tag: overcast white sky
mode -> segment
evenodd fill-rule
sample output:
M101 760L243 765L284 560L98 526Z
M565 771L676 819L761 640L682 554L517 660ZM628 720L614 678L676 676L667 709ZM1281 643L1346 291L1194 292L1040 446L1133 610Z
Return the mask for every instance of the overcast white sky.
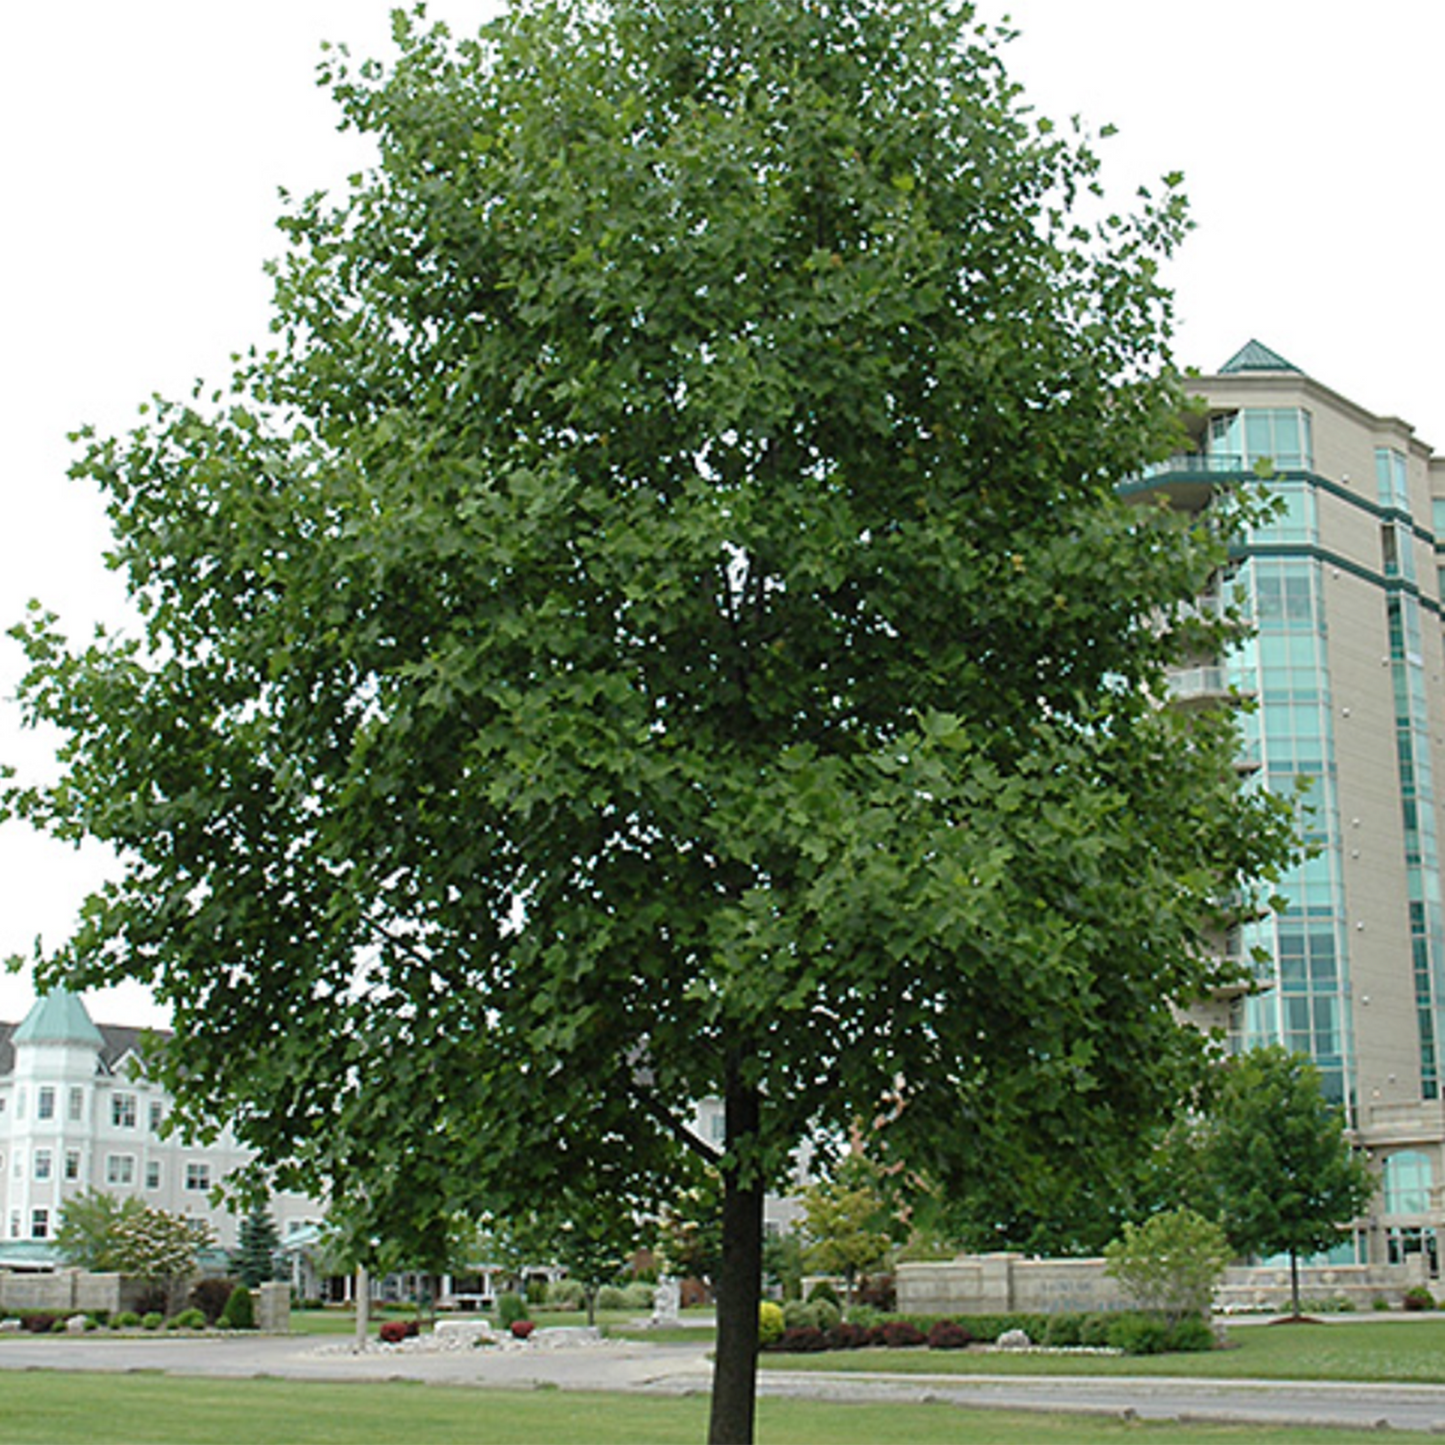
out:
M385 0L252 0L241 6L181 0L57 0L10 7L0 68L0 152L8 222L0 233L0 430L5 438L0 517L0 626L18 620L32 596L63 615L74 636L122 613L118 583L100 565L107 534L95 498L66 480L67 432L83 421L121 431L151 391L181 395L196 377L224 378L228 353L264 336L269 291L260 264L276 251L277 186L299 192L334 184L365 160L354 138L337 136L331 102L313 83L321 39L346 40L356 55L389 53ZM1376 0L1370 7L1321 6L1313 0L1214 0L1205 8L1153 0L983 0L983 18L1011 16L1024 34L1011 48L1011 68L1042 112L1121 128L1105 148L1107 184L1120 201L1167 170L1183 170L1198 229L1171 272L1178 303L1180 360L1209 372L1252 336L1373 411L1404 416L1428 442L1445 449L1445 290L1441 284L1445 110L1438 95L1445 8L1433 0ZM105 858L69 851L10 823L0 826L0 958L64 936L86 889L104 876ZM0 640L0 757L37 776L53 754L54 739L21 732L13 701L19 648ZM105 1022L163 1022L140 990L91 997L92 1011ZM491 0L433 0L429 13L468 30L496 9ZM0 976L0 1019L19 1019L34 999L27 976Z

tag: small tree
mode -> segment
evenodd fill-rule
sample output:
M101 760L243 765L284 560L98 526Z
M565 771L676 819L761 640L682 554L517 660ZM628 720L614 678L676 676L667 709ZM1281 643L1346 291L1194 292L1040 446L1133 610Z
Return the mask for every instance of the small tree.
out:
M1108 1245L1105 1250L1106 1270L1142 1308L1157 1311L1166 1317L1171 1327L1187 1316L1208 1314L1214 1292L1230 1260L1231 1250L1223 1228L1186 1207L1154 1216L1141 1226L1126 1223L1122 1236Z
M196 1271L199 1252L213 1242L212 1230L203 1222L184 1218L159 1209L143 1207L121 1219L114 1231L114 1267L120 1272L165 1289L169 1300L173 1301L179 1288Z
M277 1258L280 1248L280 1236L275 1221L264 1208L255 1208L242 1218L239 1229L239 1248L232 1257L232 1268L245 1286L252 1288L278 1277Z
M1292 1314L1300 1313L1298 1256L1327 1249L1339 1241L1340 1229L1364 1210L1375 1189L1368 1166L1355 1156L1345 1135L1343 1113L1323 1096L1319 1072L1306 1057L1274 1047L1244 1053L1227 1064L1218 1095L1206 1123L1202 1157L1210 1187L1216 1192L1220 1218L1231 1243L1242 1253L1289 1253Z
M56 1236L57 1245L67 1264L79 1269L101 1272L118 1270L117 1233L119 1226L144 1212L144 1204L133 1196L122 1200L109 1193L88 1187L64 1203Z
M833 1178L810 1185L802 1194L805 1238L804 1261L811 1269L845 1278L850 1304L858 1275L886 1261L894 1244L889 1231L893 1220L879 1186L878 1169L860 1156L851 1156L841 1162Z

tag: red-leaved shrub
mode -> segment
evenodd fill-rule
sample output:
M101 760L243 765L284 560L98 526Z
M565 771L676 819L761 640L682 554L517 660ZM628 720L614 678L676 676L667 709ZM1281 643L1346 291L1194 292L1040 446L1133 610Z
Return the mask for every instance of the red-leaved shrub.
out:
M936 1321L928 1331L927 1344L932 1349L962 1349L972 1343L973 1337L968 1329L954 1321L945 1319Z
M918 1327L906 1320L890 1320L883 1323L880 1328L883 1343L890 1348L896 1348L918 1346L926 1343L926 1337Z
M416 1320L394 1320L384 1322L379 1329L379 1338L385 1343L399 1343L405 1339L415 1337L419 1334L419 1327Z
M535 1328L535 1322L529 1319L517 1319L510 1324L510 1331L514 1338L521 1339L527 1339Z

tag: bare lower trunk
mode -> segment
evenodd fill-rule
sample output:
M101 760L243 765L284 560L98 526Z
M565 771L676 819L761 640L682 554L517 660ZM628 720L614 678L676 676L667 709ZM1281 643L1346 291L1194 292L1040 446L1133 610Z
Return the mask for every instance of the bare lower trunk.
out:
M1295 1251L1291 1249L1290 1254L1291 1295L1291 1311L1293 1316L1298 1317L1301 1313L1298 1257Z
M761 1291L763 1224L763 1186L753 1170L744 1174L731 1161L723 1168L722 1255L717 1281L717 1330L708 1445L752 1445L754 1438L759 1306ZM760 1121L760 1098L756 1089L743 1086L735 1069L730 1074L725 1104L729 1160L752 1158Z

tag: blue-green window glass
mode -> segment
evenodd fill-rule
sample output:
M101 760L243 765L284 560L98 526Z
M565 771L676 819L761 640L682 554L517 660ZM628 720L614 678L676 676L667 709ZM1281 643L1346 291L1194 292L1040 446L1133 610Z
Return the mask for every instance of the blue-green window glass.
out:
M1435 498L1432 502L1432 520L1433 530L1439 540L1445 543L1445 499Z
M1297 543L1315 543L1318 539L1316 495L1313 487L1303 482L1291 481L1274 481L1268 488L1271 499L1277 499L1276 513L1268 521L1252 529L1251 541L1255 543L1270 541Z
M1413 534L1409 527L1393 521L1387 521L1381 525L1381 544L1383 569L1387 577L1400 577L1411 582L1417 581L1413 545Z
M1401 1151L1386 1158L1384 1162L1384 1206L1386 1214L1401 1215L1417 1215L1430 1213L1430 1197L1433 1179L1429 1158L1420 1151Z
M1381 505L1409 511L1409 500L1406 458L1402 452L1394 448L1382 447L1375 449L1375 463L1377 483L1377 496Z
M1236 413L1222 414L1211 418L1209 440L1211 454L1226 453L1237 457L1243 466L1250 467L1261 461L1268 461L1278 469L1307 470L1312 467L1312 430L1310 413L1302 408L1249 408Z

